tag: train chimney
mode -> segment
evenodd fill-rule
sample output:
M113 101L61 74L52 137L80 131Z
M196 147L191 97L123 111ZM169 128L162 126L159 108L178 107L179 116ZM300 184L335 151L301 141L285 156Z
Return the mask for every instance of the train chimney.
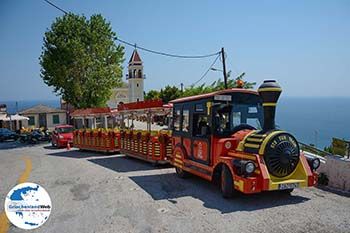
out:
M278 83L274 80L265 80L258 90L259 94L263 100L264 118L263 132L266 132L270 130L275 129L275 117L276 105L282 90Z

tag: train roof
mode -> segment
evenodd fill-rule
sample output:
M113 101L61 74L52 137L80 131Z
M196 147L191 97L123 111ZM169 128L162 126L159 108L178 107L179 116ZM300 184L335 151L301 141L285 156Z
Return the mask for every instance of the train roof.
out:
M197 100L204 99L208 98L213 97L216 95L228 94L231 93L239 93L252 94L259 95L257 91L239 88L230 88L232 89L227 89L213 92L209 93L192 96L180 98L168 102L173 104L185 102Z

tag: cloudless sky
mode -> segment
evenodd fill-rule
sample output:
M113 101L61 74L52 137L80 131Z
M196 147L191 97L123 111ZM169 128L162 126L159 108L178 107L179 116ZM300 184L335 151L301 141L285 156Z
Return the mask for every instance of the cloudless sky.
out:
M276 79L281 84L285 96L350 96L350 1L193 1L111 1L73 1L53 0L51 1L68 11L87 16L100 12L111 24L114 30L120 38L151 49L172 53L190 55L205 54L218 51L223 45L227 53L227 68L236 76L242 72L246 72L245 79L259 84L265 79ZM0 6L0 100L49 99L59 98L41 81L39 59L44 33L55 19L64 14L41 0L2 0ZM145 81L145 89L159 89L167 85L189 85L198 80L213 61L214 57L196 60L184 60L160 56L139 51L140 55L144 62L144 71L147 77ZM202 81L208 83L222 77L221 73L211 71ZM133 48L126 46L125 69ZM221 63L217 61L216 68L221 69Z

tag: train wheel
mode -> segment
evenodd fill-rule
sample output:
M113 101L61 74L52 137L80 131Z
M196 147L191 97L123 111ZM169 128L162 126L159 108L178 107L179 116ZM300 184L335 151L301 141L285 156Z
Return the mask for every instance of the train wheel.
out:
M234 190L234 183L232 175L229 168L225 165L223 165L221 173L221 191L224 198L229 198L233 197L236 193L236 190Z
M189 173L178 167L175 167L176 172L179 177L185 179L183 178L188 178L189 177Z

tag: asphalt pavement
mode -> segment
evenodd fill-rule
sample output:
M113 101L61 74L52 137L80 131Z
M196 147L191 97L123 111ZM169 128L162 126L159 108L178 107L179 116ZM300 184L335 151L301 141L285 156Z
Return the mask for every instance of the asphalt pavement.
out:
M196 177L192 177L184 180L177 177L173 169L169 166L158 166L121 155L107 155L76 150L55 149L47 144L43 144L32 146L22 146L13 142L0 143L0 214L4 211L4 199L9 190L15 186L26 165L23 158L29 159L33 165L27 181L37 183L44 187L49 193L52 203L52 210L49 220L42 226L32 232L55 232L59 233L94 232L197 232L309 232L350 232L350 197L315 188L299 189L293 191L291 195L285 195L275 192L270 192L253 195L241 195L232 199L226 199L222 198L218 187L211 183ZM28 232L17 228L8 223L8 232Z

